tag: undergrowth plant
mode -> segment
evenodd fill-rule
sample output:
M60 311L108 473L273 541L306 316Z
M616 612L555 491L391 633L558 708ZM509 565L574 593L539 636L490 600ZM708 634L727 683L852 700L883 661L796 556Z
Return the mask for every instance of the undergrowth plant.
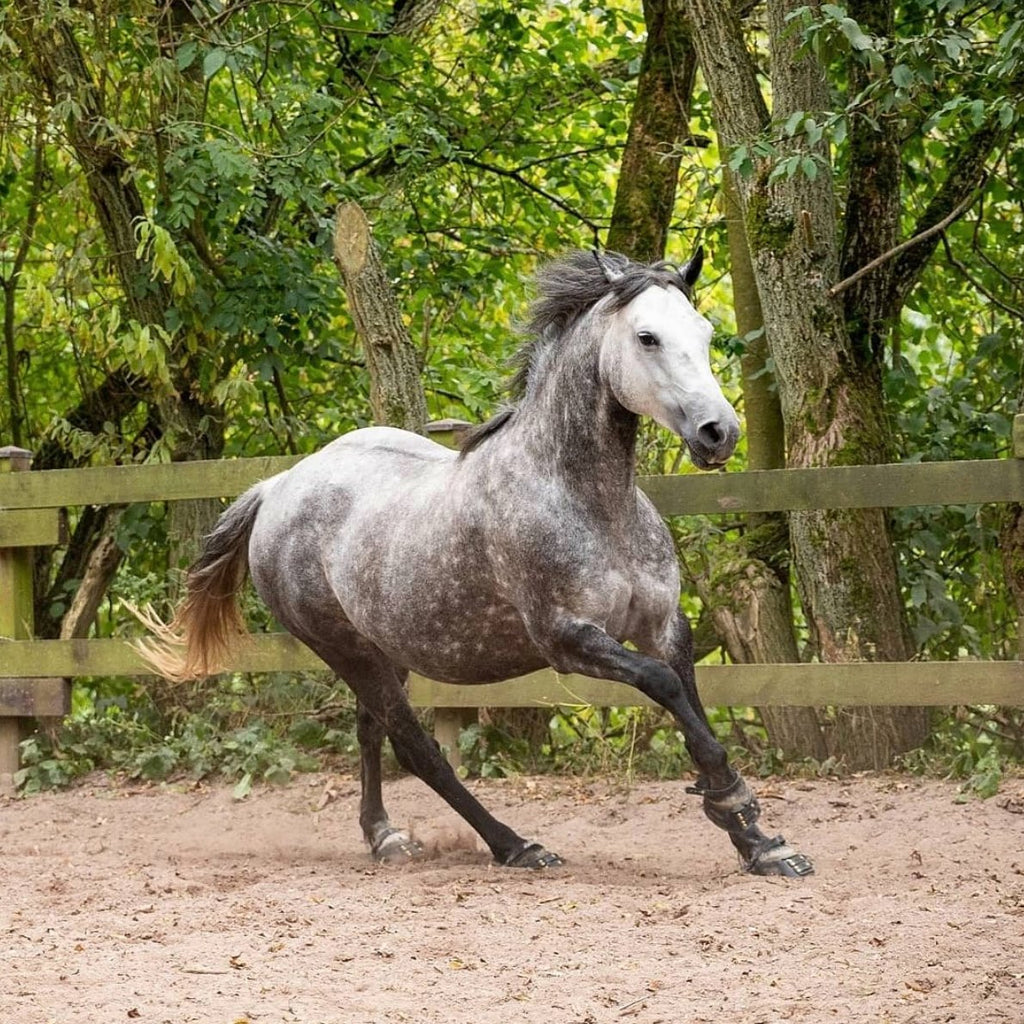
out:
M284 783L297 772L314 770L339 759L354 765L356 748L354 698L326 674L275 674L258 677L236 674L192 686L169 686L152 679L145 684L122 681L119 688L106 679L98 692L78 687L72 712L56 733L41 732L21 743L22 765L14 780L24 794L65 785L97 769L110 771L123 778L154 781L175 778L201 779L214 776L240 781L236 794L242 796L253 782Z

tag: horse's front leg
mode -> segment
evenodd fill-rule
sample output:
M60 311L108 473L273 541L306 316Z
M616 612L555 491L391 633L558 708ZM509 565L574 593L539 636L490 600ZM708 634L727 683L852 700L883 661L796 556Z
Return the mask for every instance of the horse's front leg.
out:
M745 870L757 874L802 877L813 873L812 861L788 844L782 836L769 838L756 825L761 813L759 801L736 770L730 769L733 780L724 786L704 772L701 763L691 750L699 773L697 781L688 791L702 796L706 815L715 824L726 831L738 851ZM679 676L685 699L708 725L696 686L691 626L686 617L678 613L667 637L659 645L659 652Z
M705 813L715 825L725 830L739 853L744 870L756 874L801 877L814 872L810 860L788 845L782 837L768 838L757 826L761 806L743 779L729 763L727 753L712 732L697 693L689 625L680 614L670 637L658 645L665 660L626 649L596 625L576 620L562 622L548 641L551 660L558 670L614 679L633 686L673 714L683 731L686 746L698 770L698 781L687 790L703 796Z

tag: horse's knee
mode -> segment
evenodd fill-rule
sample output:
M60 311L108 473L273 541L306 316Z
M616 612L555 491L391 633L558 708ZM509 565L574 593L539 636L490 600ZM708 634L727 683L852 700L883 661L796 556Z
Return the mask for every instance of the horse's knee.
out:
M639 687L643 693L662 706L672 711L683 726L686 747L700 770L718 779L728 772L728 755L724 746L715 738L698 707L694 706L680 675L669 666L655 659L648 659L644 666Z
M683 695L683 685L680 677L672 668L660 661L653 659L645 659L638 686L644 694L663 706L670 706Z

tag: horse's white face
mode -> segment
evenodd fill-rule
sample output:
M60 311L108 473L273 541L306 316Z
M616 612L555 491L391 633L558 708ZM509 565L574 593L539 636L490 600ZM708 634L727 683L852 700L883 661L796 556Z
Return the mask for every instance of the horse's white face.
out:
M740 430L738 416L723 394L711 370L709 352L712 328L709 322L697 312L682 292L675 287L650 286L621 311L610 315L609 328L601 348L600 367L602 377L622 406L639 415L646 415L682 437L688 445L693 463L703 469L721 466L728 460L736 445Z

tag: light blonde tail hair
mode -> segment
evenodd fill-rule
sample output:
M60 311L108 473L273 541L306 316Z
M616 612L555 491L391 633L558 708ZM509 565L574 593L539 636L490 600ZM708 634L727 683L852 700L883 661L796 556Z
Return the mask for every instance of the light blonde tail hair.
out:
M131 609L153 635L136 644L143 658L159 675L174 681L184 681L212 675L223 669L233 648L247 631L236 599L248 570L248 544L254 522L262 500L262 484L257 484L227 508L205 540L200 556L187 572L185 583L186 592L169 623L163 621L151 608Z

